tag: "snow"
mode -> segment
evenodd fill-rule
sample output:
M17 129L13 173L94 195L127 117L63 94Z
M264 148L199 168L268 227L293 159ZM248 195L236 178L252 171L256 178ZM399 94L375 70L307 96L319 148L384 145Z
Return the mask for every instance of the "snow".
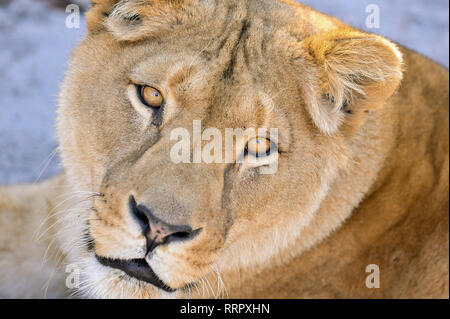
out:
M48 162L57 146L54 128L55 111L59 86L63 78L71 50L85 33L84 20L81 19L81 29L69 29L64 25L67 15L63 10L52 7L44 0L0 0L0 184L32 182L54 175L61 169L57 156ZM302 2L319 10L336 16L348 23L362 29L366 29L365 22L367 15L366 6L372 3L380 6L380 28L367 30L383 35L420 52L432 58L448 67L449 36L448 27L448 0L443 0L306 0ZM86 0L72 1L86 4Z

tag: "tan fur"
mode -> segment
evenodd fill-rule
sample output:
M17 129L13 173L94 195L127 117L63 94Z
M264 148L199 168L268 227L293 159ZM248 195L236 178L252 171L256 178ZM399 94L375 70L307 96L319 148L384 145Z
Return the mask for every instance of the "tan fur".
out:
M79 291L82 296L106 298L186 298L193 297L294 298L449 298L448 212L448 71L414 52L400 48L384 38L352 29L339 21L290 1L260 0L201 0L156 1L134 0L115 1L97 0L87 16L89 34L75 50L61 93L57 124L64 174L40 185L0 189L0 280L0 297L42 297L42 287L53 268L57 273L50 287L53 296L64 292L64 269L56 265L61 261L81 267L82 284ZM170 159L170 131L181 126L191 131L193 120L202 120L203 128L279 128L279 171L273 175L261 175L243 164L174 164ZM204 230L192 241L157 247L149 263L157 275L177 292L170 294L99 264L93 255L124 259L145 258L145 240L127 208L131 193L163 220L176 225L187 224ZM151 125L151 115L136 109L127 94L130 82L156 86L167 99L161 125ZM381 289L366 288L366 266L376 263L381 269ZM37 267L51 241L51 251L43 272ZM34 229L41 235L39 241L30 235ZM94 251L86 246L91 241Z

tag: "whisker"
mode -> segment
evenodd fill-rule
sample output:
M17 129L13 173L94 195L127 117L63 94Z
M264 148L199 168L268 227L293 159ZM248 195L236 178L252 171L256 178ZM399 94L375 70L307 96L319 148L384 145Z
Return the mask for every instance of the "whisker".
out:
M47 157L44 161L44 166L43 166L33 184L36 184L40 179L45 171L48 167L51 162L56 155L58 151L58 147L56 147ZM41 165L42 167L42 164Z

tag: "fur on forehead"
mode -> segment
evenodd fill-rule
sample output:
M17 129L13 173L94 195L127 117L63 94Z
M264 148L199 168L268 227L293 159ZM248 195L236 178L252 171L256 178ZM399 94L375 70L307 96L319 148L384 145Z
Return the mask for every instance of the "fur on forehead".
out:
M102 30L106 30L110 32L116 37L118 41L136 41L155 36L167 34L169 32L175 30L177 26L182 26L185 28L196 23L202 17L211 17L214 8L211 0L106 0L95 0L91 9L87 14L87 18L88 28L90 32L97 32Z

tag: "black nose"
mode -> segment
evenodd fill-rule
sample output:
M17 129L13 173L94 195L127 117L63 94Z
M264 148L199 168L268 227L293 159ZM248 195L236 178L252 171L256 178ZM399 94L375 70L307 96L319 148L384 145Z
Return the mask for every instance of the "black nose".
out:
M193 230L190 226L184 225L180 226L176 225L171 225L154 216L151 210L143 205L137 205L135 198L130 195L129 204L131 213L136 220L142 227L143 233L147 240L147 252L151 252L158 246L167 244L178 241L185 241L190 240L200 233L201 229Z

